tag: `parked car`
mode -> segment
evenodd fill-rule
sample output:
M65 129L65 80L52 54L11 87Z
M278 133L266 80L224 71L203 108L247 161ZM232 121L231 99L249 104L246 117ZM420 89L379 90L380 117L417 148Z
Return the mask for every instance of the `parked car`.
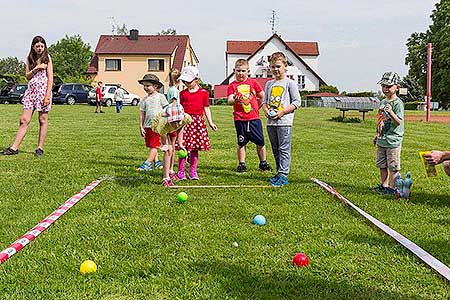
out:
M106 84L102 86L102 90L103 96L102 101L103 105L108 106L115 105L114 95L117 88L117 84ZM125 94L123 104L126 105L130 105L134 106L138 105L140 101L140 97L134 94L130 93L125 89L121 87L125 92ZM96 88L93 88L89 93L89 98L90 104L95 105L96 97L96 91L95 93Z
M11 103L20 103L25 92L27 88L27 84L20 84L16 83L13 77L5 75L0 75L0 79L4 80L4 85L0 92L0 103L8 104Z
M62 104L66 103L70 105L74 105L76 103L88 103L89 91L93 88L89 85L80 83L62 83L64 84L55 85L53 89L53 103L62 103Z
M10 91L8 93L7 97L5 97L2 102L2 103L6 104L13 103L22 103L22 99L26 90L27 90L28 85L26 84L14 84Z

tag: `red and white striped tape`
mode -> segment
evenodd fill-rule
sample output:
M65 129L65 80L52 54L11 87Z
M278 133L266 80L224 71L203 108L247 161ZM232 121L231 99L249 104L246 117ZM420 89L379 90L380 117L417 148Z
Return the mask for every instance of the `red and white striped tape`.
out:
M73 207L77 203L86 195L92 190L100 184L104 180L108 178L104 177L94 181L87 186L81 191L67 200L52 213L17 240L14 242L7 248L0 253L0 264L1 264L8 260L12 256L17 253L32 241L49 227L65 213Z
M330 193L334 195L348 205L357 211L372 223L384 232L393 238L398 242L409 250L429 266L436 271L445 278L450 281L450 268L448 267L430 254L414 243L405 237L370 215L352 203L347 199L337 192L334 188L327 184L315 178L310 179Z

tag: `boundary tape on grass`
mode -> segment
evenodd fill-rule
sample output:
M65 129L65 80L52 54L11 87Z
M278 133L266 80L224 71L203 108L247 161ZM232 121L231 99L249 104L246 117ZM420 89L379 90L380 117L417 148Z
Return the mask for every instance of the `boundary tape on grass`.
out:
M414 243L377 219L373 217L352 203L335 190L335 189L326 183L319 180L315 178L310 179L328 192L335 196L346 204L354 209L372 223L384 232L393 238L398 242L405 247L433 269L449 281L450 281L450 268L448 267L430 254Z
M2 264L25 247L28 244L32 241L49 227L64 214L68 211L91 191L99 185L103 181L109 177L102 177L92 182L77 194L71 197L67 200L52 213L35 226L21 237L0 253L0 264Z

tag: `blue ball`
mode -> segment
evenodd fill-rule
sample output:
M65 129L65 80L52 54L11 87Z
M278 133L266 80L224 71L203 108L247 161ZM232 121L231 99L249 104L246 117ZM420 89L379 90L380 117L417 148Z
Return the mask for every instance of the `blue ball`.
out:
M256 215L253 220L253 223L256 225L262 226L266 224L266 220L264 216L260 215Z

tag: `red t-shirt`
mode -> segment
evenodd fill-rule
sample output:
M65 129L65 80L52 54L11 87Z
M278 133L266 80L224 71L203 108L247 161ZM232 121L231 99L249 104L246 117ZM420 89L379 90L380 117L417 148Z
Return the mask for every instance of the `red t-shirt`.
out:
M186 89L180 92L180 102L183 107L185 112L191 115L204 115L204 107L209 107L209 95L208 91L202 88L198 88L200 89L195 92L190 92Z
M97 87L96 90L96 100L102 100L103 96L103 94L101 92L101 87Z
M228 85L227 96L238 92L242 95L243 101L238 101L234 104L233 109L234 120L248 121L249 120L259 119L259 104L256 95L262 91L262 89L258 82L250 78L249 78L242 82L233 81L232 83Z

